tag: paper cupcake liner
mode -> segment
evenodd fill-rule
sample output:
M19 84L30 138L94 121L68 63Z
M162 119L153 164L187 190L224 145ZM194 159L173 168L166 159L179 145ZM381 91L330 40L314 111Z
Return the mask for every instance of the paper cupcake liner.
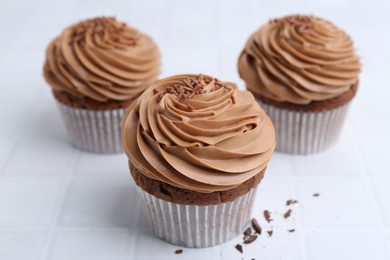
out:
M71 143L76 147L83 150L95 153L101 153L105 154L112 153L120 153L123 151L121 139L121 121L126 109L118 109L99 111L75 108L57 102L58 104L68 132L69 134Z
M308 154L320 152L332 146L337 140L341 132L342 128L348 109L349 103L329 111L317 112L292 111L275 107L258 101L260 105L270 117L274 124L276 132L276 151L292 154Z
M152 229L158 237L172 244L185 247L196 248L200 248L209 247L223 243L241 234L250 221L255 200L256 188L251 189L248 193L237 198L231 202L216 205L204 206L184 205L168 202L158 198L138 188L141 194L145 206L146 212L150 219Z

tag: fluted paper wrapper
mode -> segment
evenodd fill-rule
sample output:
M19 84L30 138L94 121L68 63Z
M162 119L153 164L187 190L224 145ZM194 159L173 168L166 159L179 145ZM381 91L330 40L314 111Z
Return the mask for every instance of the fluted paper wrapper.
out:
M332 146L337 141L342 129L343 125L348 109L349 103L337 108L331 110L320 112L290 111L292 110L278 108L274 106L263 103L258 100L259 104L266 112L272 120L274 124L276 133L276 151L292 154L308 154L320 152L325 150Z
M256 188L252 188L249 192L237 198L231 202L214 205L204 206L184 205L168 202L158 198L138 188L141 194L145 207L146 212L150 219L152 229L158 237L172 244L185 247L196 248L200 248L209 247L223 243L241 234L250 221L255 200Z
M69 135L71 143L78 148L89 152L106 154L113 153L120 153L123 151L121 139L121 121L126 109L118 109L97 111L93 110L74 108L57 102L59 107Z

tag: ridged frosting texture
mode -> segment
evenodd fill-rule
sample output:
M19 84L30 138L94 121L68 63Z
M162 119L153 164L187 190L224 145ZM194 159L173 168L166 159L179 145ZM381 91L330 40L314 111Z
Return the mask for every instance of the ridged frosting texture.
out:
M246 82L247 88L255 94L280 102L289 102L295 104L307 104L313 101L321 101L336 97L348 91L357 81L361 66L359 59L355 52L353 42L350 36L330 22L314 16L306 16L295 15L273 20L264 25L251 35L239 58L238 65L240 76Z
M209 76L188 74L174 76L158 81L145 91L124 117L123 128L123 137L124 147L130 163L148 177L181 188L205 193L230 189L239 185L258 174L267 166L275 146L275 134L273 124L269 118L259 106L250 92L238 90L235 84L220 81Z
M160 72L160 55L157 45L150 37L127 25L119 22L114 18L99 17L80 22L66 29L48 45L46 56L46 61L44 67L44 76L54 91L62 91L80 97L86 97L99 102L130 100L138 96L151 84L155 82Z

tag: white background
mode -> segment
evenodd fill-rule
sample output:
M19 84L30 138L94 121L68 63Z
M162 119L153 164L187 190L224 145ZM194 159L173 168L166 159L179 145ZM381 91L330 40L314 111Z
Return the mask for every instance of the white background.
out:
M83 259L242 259L342 259L390 259L390 172L389 168L390 126L389 108L390 14L390 2L375 0L350 0L220 1L207 0L145 1L74 0L58 1L0 0L0 259ZM154 237L148 225L127 167L126 157L122 155L99 156L78 151L68 144L66 133L49 88L41 76L45 47L64 27L82 19L99 15L114 15L152 36L160 46L163 60L163 77L179 73L207 73L223 80L237 81L242 89L243 83L238 76L236 62L240 51L250 33L271 18L296 12L319 15L332 21L349 32L354 39L364 66L358 94L352 105L341 139L335 147L321 154L309 156L289 156L275 153L259 190L255 213L264 229L269 230L261 214L265 208L274 214L274 235L269 239L264 233L259 240L244 249L243 256L234 249L241 237L217 247L205 249L185 249L183 254L175 256L174 251L180 248L168 244ZM300 201L294 205L292 219L284 220L280 215L286 211L285 201L292 198ZM296 233L287 233L289 228L296 228ZM319 192L320 196L316 198L311 194Z

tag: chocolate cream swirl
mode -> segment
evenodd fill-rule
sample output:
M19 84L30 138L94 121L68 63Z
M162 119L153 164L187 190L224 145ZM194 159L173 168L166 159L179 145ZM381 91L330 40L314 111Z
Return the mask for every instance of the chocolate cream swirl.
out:
M123 127L123 138L125 151L129 159L129 163L133 165L147 177L181 188L204 193L227 190L235 187L258 174L267 166L275 146L275 134L273 124L269 118L259 106L250 92L238 90L235 84L220 81L209 76L188 74L174 76L158 81L145 91L140 97L124 118Z
M330 22L314 16L306 16L295 15L273 20L259 28L248 40L239 58L238 65L240 76L246 83L249 90L255 94L280 102L289 102L295 104L307 104L313 101L321 101L336 97L348 91L357 81L361 66L353 45L352 39L342 30L338 28Z
M135 29L117 21L113 18L100 17L80 22L66 29L50 43L47 49L44 70L44 75L47 81L55 91L65 92L78 97L86 97L99 102L130 100L138 96L151 84L156 80L160 72L160 54L157 46L151 38Z

